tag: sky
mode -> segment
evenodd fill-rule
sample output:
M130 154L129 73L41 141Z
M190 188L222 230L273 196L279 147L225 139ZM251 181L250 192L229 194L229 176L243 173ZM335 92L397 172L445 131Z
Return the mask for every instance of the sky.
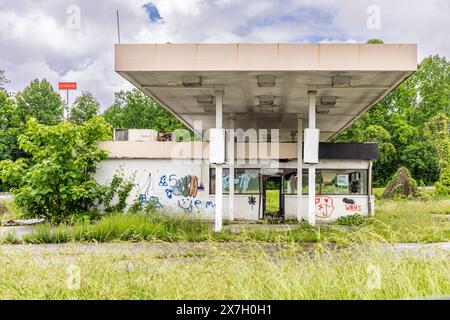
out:
M53 84L56 89L59 81L76 81L79 89L72 96L78 95L83 91L91 91L105 109L113 103L115 91L132 89L130 84L114 72L114 45L118 40L115 10L120 10L121 43L185 43L196 42L231 43L240 42L263 43L267 42L304 43L316 43L331 42L354 43L364 42L372 38L378 38L387 43L418 43L419 62L426 56L436 54L450 58L450 1L444 0L277 0L93 0L0 0L0 68L11 82L6 87L10 92L17 93L33 80L45 78Z

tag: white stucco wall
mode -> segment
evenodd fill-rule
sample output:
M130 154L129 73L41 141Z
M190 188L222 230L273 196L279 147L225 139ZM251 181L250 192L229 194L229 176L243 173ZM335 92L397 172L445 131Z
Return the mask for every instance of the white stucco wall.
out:
M173 161L169 159L108 159L100 164L94 177L101 184L108 184L118 170L122 170L125 176L134 178L136 186L133 190L128 200L129 205L139 198L145 201L151 201L159 206L163 211L184 212L208 219L214 219L215 195L209 193L209 164L204 161ZM369 197L365 195L317 195L316 200L316 216L318 221L331 221L343 216L357 213L363 215L369 215ZM258 195L243 195L235 194L235 219L250 220L255 220L259 219L260 200ZM185 176L197 177L199 186L198 191L184 196L179 188L180 182ZM285 195L285 214L287 219L296 219L296 195ZM225 194L223 199L224 219L228 218L229 195ZM307 218L307 196L303 195L302 217ZM324 167L329 167L329 161L324 163ZM354 167L363 167L359 161L356 166ZM341 162L337 167L343 166Z

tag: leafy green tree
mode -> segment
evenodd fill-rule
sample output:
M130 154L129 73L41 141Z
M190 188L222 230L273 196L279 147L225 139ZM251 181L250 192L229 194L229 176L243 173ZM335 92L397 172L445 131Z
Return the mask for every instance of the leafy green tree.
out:
M367 42L367 44L383 44L384 42L382 40L378 39L369 39Z
M436 184L436 190L438 194L446 195L450 195L450 131L449 133L450 124L449 126L450 118L443 113L439 113L428 122L426 126L426 135L428 135L433 144L436 149L439 167L439 180Z
M172 132L173 130L178 129L185 128L183 124L167 111L161 107L150 98L136 89L131 90L133 91L120 91L116 93L114 104L104 112L104 116L107 122L111 124L114 128L135 129L154 129L160 131Z
M433 117L440 112L449 116L450 108L450 63L443 57L431 56L424 59L418 66L418 71L381 101L373 107L350 127L337 136L336 141L374 141L380 143L380 158L374 165L374 184L384 186L395 173L399 167L404 166L408 167L414 178L428 184L434 183L439 177L439 171L437 154L431 144L430 137L424 134L425 124ZM381 144L388 142L394 147L392 148ZM376 126L375 134L367 131L374 130L372 126ZM382 133L381 127L387 132Z
M21 122L26 123L31 117L36 119L39 123L47 125L56 125L63 119L64 113L64 103L61 99L60 95L55 91L50 83L45 79L41 81L35 79L21 92L18 93L16 97L17 111Z
M15 204L26 217L42 217L53 220L63 220L78 212L87 210L97 203L106 189L101 186L90 175L95 172L97 164L107 158L107 153L99 148L95 142L110 138L110 127L101 116L97 116L80 126L66 121L54 126L46 126L31 117L28 121L25 132L19 138L20 148L30 156L29 158L21 158L15 161L7 160L0 162L0 177L3 182L11 186Z
M4 85L10 82L10 81L5 77L4 72L3 70L0 70L0 91L6 91L4 87Z
M83 92L80 96L76 98L72 107L70 111L69 120L77 124L81 124L89 120L99 113L100 105L94 97L91 92Z

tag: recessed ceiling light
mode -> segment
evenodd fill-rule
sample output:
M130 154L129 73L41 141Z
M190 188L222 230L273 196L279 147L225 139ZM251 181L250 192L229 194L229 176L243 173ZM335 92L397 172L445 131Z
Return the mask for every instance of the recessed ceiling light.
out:
M273 105L274 101L274 96L270 95L263 95L259 96L259 101L260 105Z
M214 105L204 105L203 107L205 112L215 112L216 109Z
M213 96L203 95L205 96L198 96L196 97L197 101L198 104L203 105L209 105L213 104Z
M257 81L258 87L275 87L275 83L276 81L275 76L271 75L260 75L258 76L257 77Z
M321 105L332 106L336 105L336 96L322 96L321 99Z
M279 106L271 105L259 105L253 107L253 112L258 113L275 113L279 112Z
M332 83L333 87L338 88L350 87L351 81L351 77L349 76L333 76L332 79Z
M329 114L330 110L330 106L317 106L316 111L319 114Z
M197 76L182 76L182 82L184 87L201 87L202 85L202 81L201 77Z

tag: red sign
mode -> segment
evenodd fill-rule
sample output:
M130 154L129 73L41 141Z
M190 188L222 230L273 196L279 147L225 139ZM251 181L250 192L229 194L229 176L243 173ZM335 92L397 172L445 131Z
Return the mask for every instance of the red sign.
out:
M59 82L59 90L76 90L77 88L77 83L75 82Z

